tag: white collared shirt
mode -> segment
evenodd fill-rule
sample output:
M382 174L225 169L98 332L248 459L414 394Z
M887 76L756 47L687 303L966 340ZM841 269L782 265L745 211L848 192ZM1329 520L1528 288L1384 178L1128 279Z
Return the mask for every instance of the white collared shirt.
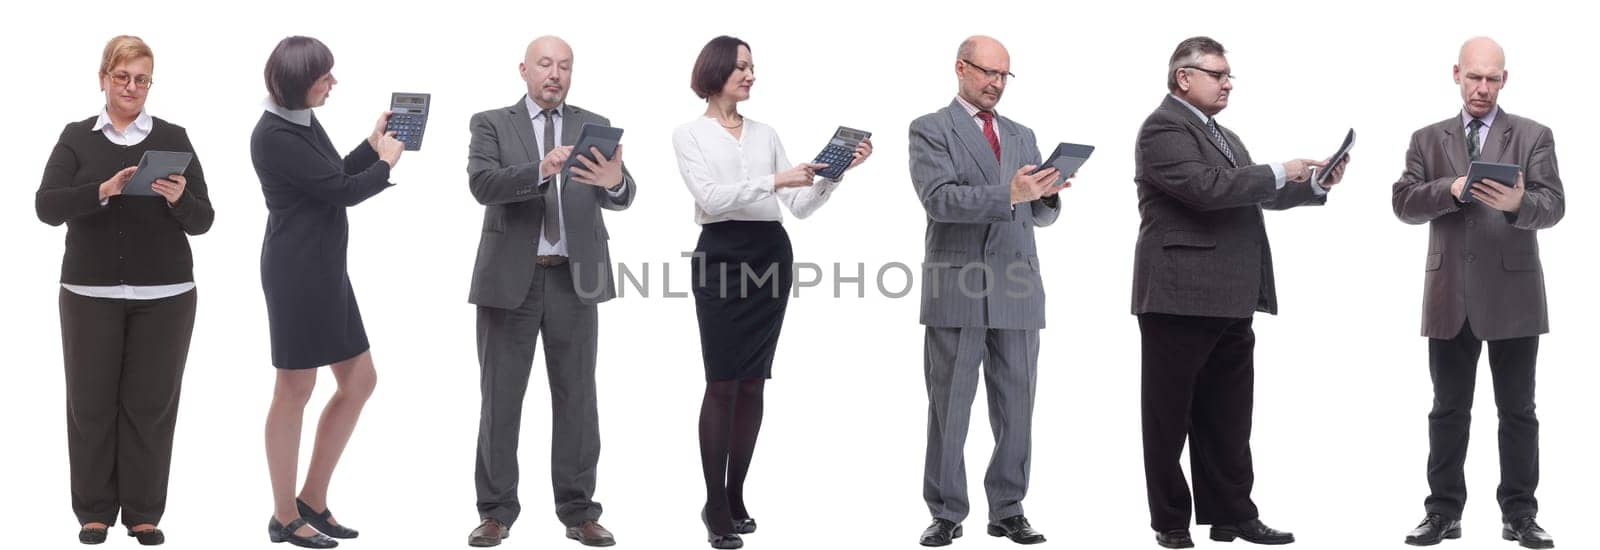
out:
M1497 117L1499 110L1497 105L1487 115L1479 119L1482 123L1482 128L1479 130L1477 138L1477 150L1481 152L1489 131ZM1470 136L1471 132L1470 123L1474 118L1463 109L1461 116L1464 135Z
M72 293L88 297L131 300L151 300L175 296L192 290L196 286L192 281L178 284L141 286L127 285L80 285L62 284L62 287ZM103 108L91 131L101 132L112 143L126 147L139 144L149 136L153 128L153 119L147 112L141 111L134 121L125 128L119 131L112 122L106 109Z
M780 201L798 218L805 218L826 203L838 181L819 177L812 186L775 188L775 174L792 167L779 138L771 127L746 117L741 135L736 138L714 118L703 116L677 128L673 135L673 143L681 174L695 201L695 222L701 225L724 221L782 221Z
M312 116L311 108L296 110L291 110L278 105L269 97L263 101L263 107L266 111L294 124L307 127L311 126Z

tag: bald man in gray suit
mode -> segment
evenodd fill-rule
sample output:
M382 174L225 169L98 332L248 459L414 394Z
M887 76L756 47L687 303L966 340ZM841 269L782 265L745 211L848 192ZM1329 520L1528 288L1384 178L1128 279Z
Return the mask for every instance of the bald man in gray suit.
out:
M1539 478L1538 423L1534 410L1535 367L1539 336L1549 330L1537 231L1554 226L1564 216L1564 195L1549 127L1506 112L1497 105L1498 94L1507 81L1504 50L1491 39L1478 37L1464 43L1453 73L1464 103L1459 113L1412 134L1405 171L1393 187L1393 211L1404 223L1429 225L1429 248L1426 256L1422 335L1428 338L1430 371L1434 392L1433 407L1428 416L1429 453L1426 471L1431 493L1424 501L1426 517L1404 540L1411 545L1431 545L1461 535L1460 522L1466 496L1464 472L1477 363L1486 340L1499 423L1500 486L1497 495L1502 514L1502 537L1528 548L1552 548L1554 540L1533 520L1539 509L1534 493ZM1490 180L1464 181L1473 160L1521 166L1518 181L1508 187Z
M981 366L986 382L990 422L997 442L984 481L989 507L987 533L1030 545L1046 540L1026 521L1021 503L1027 489L1039 332L1045 325L1045 301L1033 228L1052 224L1061 213L1057 191L1065 185L1053 167L1030 175L1041 159L1032 130L994 112L1010 76L1009 52L993 38L974 36L961 43L955 63L959 94L947 107L914 120L910 127L910 171L915 190L927 214L920 322L925 326L925 373L929 402L924 498L934 519L920 539L923 546L945 546L962 535L961 523L969 512L963 451Z

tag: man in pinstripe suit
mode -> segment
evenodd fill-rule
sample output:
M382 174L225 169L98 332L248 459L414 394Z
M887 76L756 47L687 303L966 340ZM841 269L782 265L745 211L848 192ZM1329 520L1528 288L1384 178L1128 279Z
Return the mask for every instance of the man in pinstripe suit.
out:
M969 511L963 451L981 365L986 383L990 422L997 442L984 481L989 508L987 533L1029 545L1046 540L1031 528L1020 505L1027 488L1039 329L1044 328L1044 296L1033 229L1054 223L1061 209L1056 192L1065 185L1053 167L1030 175L1041 160L1032 130L994 112L1010 76L1008 52L996 39L976 35L962 42L954 67L960 86L957 98L941 110L916 119L910 126L910 174L927 216L920 322L925 326L925 374L930 406L923 496L934 519L919 541L925 546L946 546L963 533L960 524Z
M1224 542L1239 538L1258 544L1288 544L1294 536L1262 525L1250 496L1253 474L1249 444L1252 411L1254 334L1250 325L1254 311L1277 312L1271 255L1262 216L1262 210L1324 204L1328 189L1339 182L1348 157L1318 184L1312 179L1313 169L1327 163L1303 159L1255 165L1238 136L1217 124L1213 117L1225 108L1233 85L1223 46L1208 37L1194 37L1179 43L1168 64L1168 95L1144 123L1137 139L1135 180L1141 221L1135 252L1132 310L1138 317L1142 340L1141 394L1143 443L1148 502L1158 544L1172 549L1193 547L1189 532L1191 495L1179 461L1187 437L1194 479L1193 506L1199 524L1212 524L1210 538Z

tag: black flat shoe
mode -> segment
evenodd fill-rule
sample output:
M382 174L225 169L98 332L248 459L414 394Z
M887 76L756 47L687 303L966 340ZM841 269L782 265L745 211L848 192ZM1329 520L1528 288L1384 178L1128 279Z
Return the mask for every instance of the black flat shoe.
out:
M1157 532L1155 537L1157 542L1161 547L1175 549L1183 549L1196 547L1188 529L1175 529L1173 530L1163 531Z
M706 526L708 537L707 541L712 548L724 550L735 549L743 548L743 541L739 534L735 533L721 534L716 533L710 526L706 510L702 508L701 516L703 524Z
M165 541L164 534L158 527L140 531L128 530L128 536L135 538L141 545L148 546L162 545Z
M319 513L315 512L304 502L297 498L296 503L299 514L307 523L320 532L335 539L350 539L357 538L359 534L357 530L341 525L336 525L329 522L332 516L331 509L326 509Z
M104 527L82 527L78 535L78 539L81 544L92 545L100 544L105 542L107 538L108 528Z
M750 534L756 532L757 525L753 518L735 518L733 521L733 526L735 534Z
M1409 545L1418 546L1429 546L1437 544L1446 539L1457 539L1461 537L1461 529L1459 520L1452 520L1436 513L1428 513L1422 522L1405 537L1404 542Z
M304 518L297 518L286 525L280 524L275 517L270 520L268 528L270 541L274 543L288 542L294 546L317 549L333 548L338 546L338 541L314 530L312 535L303 537L295 534L296 530L308 524Z
M1281 545L1291 543L1295 540L1292 533L1279 531L1271 528L1262 523L1259 519L1253 519L1233 524L1220 524L1211 526L1210 537L1213 541L1230 542L1237 538L1256 544L1267 545Z

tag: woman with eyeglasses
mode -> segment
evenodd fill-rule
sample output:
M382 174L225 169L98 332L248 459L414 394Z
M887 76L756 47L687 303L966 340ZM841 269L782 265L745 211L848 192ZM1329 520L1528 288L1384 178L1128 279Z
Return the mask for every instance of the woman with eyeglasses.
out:
M773 128L740 115L737 104L748 99L756 77L749 44L739 39L721 35L704 45L692 72L691 89L708 104L702 116L676 129L673 140L680 171L695 201L695 219L703 228L690 266L706 380L699 420L699 443L707 494L702 516L712 548L741 548L741 536L757 529L744 500L744 488L762 418L764 383L769 378L793 277L793 253L782 223L781 204L799 219L810 215L827 202L840 180L818 179L816 173L827 165L807 163L791 165ZM869 139L857 146L850 168L862 163L873 151Z
M268 527L270 540L310 548L337 547L337 539L355 538L359 532L335 520L327 504L331 476L377 380L362 320L347 271L348 220L346 210L390 187L389 177L405 146L386 130L387 112L380 116L373 131L349 155L341 156L311 110L324 104L337 81L331 73L334 61L331 51L315 38L296 36L282 39L269 57L264 73L270 96L251 138L251 158L269 209L261 256L261 276L266 302L276 383L266 423L266 452L275 511ZM321 366L329 366L338 386L318 422L314 447L304 485L295 493L303 415Z
M58 299L65 371L72 506L80 524L79 541L84 544L101 544L119 515L128 532L143 545L162 545L165 534L157 527L164 512L180 388L196 314L196 294L188 236L203 234L210 228L214 215L198 158L191 158L181 174L158 174L148 185L129 187L144 153L154 151L195 153L184 128L147 114L144 107L153 81L153 53L146 43L134 36L116 36L103 49L98 77L106 101L100 115L66 125L48 160L36 199L36 215L48 225L68 225Z

